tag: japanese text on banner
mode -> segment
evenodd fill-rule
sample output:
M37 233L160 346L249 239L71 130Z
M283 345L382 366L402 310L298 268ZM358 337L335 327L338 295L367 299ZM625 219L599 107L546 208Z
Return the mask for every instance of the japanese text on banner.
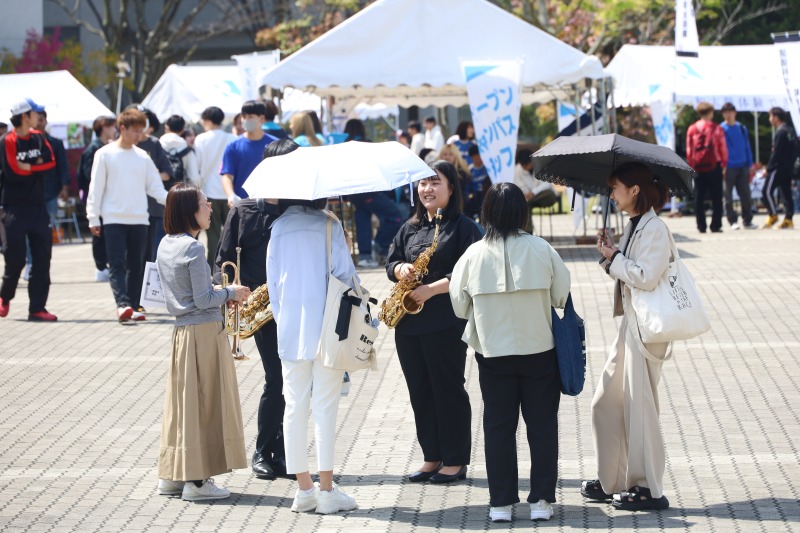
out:
M470 108L475 129L476 140L482 157L493 182L513 182L516 147L519 129L520 103L521 60L490 62L462 62L462 68L465 76Z
M787 97L788 111L790 112L796 133L800 131L800 36L796 35L784 36L780 39L776 39L775 46L780 54L781 68L787 92Z

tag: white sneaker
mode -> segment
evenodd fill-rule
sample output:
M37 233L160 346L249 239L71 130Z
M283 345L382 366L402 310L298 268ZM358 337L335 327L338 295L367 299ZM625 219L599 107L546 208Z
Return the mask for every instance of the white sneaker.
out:
M371 258L367 258L363 259L359 259L357 266L361 268L376 268L379 266L378 262Z
M531 511L530 516L531 520L549 520L553 515L553 508L551 504L545 500L541 499L538 502L529 504Z
M131 319L134 312L131 306L126 306L122 307L118 307L117 314L119 322L124 322Z
M107 267L106 269L102 270L96 270L95 277L95 282L108 282L109 280L109 275Z
M313 491L310 494L298 488L296 491L295 497L291 507L291 512L305 512L312 511L317 508L318 498L319 492L320 494L318 483L314 483Z
M175 496L181 496L184 488L184 481L174 481L159 479L158 488L158 494L162 495Z
M185 482L182 493L182 499L186 501L194 501L218 499L224 499L230 497L230 491L223 487L217 487L213 479L208 477L199 488L192 482Z
M733 223L731 226L731 230L737 230L741 229L741 227L739 223Z
M512 522L512 504L507 506L497 507L490 507L489 515L492 522Z
M318 501L315 512L318 514L332 514L341 511L348 511L358 508L355 499L345 493L334 483L330 492L319 490Z
M132 316L131 314L131 319L135 321L145 321L146 317L145 313L137 311L133 311Z

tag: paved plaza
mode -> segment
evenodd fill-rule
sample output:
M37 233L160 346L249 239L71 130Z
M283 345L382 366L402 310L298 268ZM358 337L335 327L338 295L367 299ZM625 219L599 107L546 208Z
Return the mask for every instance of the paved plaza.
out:
M0 322L0 531L166 531L375 532L531 529L579 530L800 531L800 504L797 492L800 464L800 231L726 231L722 234L698 234L692 217L666 220L703 295L714 328L702 337L675 345L675 358L665 365L660 389L663 431L667 447L665 490L672 507L665 512L619 513L607 504L585 503L578 492L581 480L595 477L589 403L619 322L611 317L612 283L599 269L595 247L571 245L566 237L555 241L572 274L573 295L578 313L588 321L588 352L586 389L578 398L562 396L560 415L560 478L553 520L541 523L529 522L527 504L517 504L513 524L495 525L488 521L488 491L483 446L482 407L475 361L469 354L466 382L473 408L472 456L468 480L448 486L404 483L403 477L421 463L408 394L394 348L393 333L383 327L378 339L379 371L355 373L350 394L342 399L339 412L336 462L338 483L360 504L357 511L328 516L290 512L295 485L287 480L261 481L247 469L215 478L233 492L228 500L194 504L156 494L156 468L172 323L166 313L151 313L146 323L118 325L108 283L95 283L90 244L54 246L49 310L60 316L57 324L27 323L27 296L24 281L8 316ZM252 360L236 363L249 458L255 442L257 408L264 376L252 339L243 345ZM381 300L391 287L382 270L360 271L365 285ZM529 460L520 421L520 499L527 497ZM554 216L555 236L571 234L571 216Z

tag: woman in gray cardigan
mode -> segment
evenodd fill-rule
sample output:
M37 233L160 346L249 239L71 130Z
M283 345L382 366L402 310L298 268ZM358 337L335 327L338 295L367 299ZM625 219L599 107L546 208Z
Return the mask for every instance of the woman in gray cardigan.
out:
M488 190L483 204L482 221L486 228L486 236L468 248L454 267L449 290L455 314L468 320L463 339L475 351L484 406L484 432L486 463L490 497L490 519L495 522L511 521L513 504L519 502L516 438L520 408L526 424L531 457L531 489L528 495L531 520L547 520L552 517L558 473L558 414L561 385L552 330L551 306L564 308L570 289L570 273L555 250L546 241L523 231L530 223L530 211L520 188L510 183L497 183Z
M608 180L617 208L628 213L630 218L617 248L607 233L599 237L597 246L603 257L600 264L615 282L613 315L622 317L617 337L613 343L592 403L592 424L596 454L598 479L583 482L581 492L589 500L611 500L614 507L624 510L666 509L670 504L662 492L665 461L664 445L659 422L658 385L669 343L648 343L644 354L634 335L639 335L631 304L631 287L653 291L668 266L670 258L670 239L668 227L655 213L666 202L667 190L655 178L646 165L634 162L619 166Z
M242 302L250 293L249 288L234 284L221 288L213 287L204 247L197 239L197 234L210 226L211 204L202 192L192 185L179 183L169 191L166 202L164 225L167 234L160 243L157 255L157 266L168 310L175 318L158 464L159 494L174 495L190 501L226 498L231 494L227 489L215 485L211 476L247 467L237 379L227 335L221 319L220 307L228 301Z

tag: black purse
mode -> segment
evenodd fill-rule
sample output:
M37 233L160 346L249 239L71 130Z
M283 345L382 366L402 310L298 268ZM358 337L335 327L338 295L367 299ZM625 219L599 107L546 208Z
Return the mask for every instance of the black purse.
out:
M572 396L577 396L582 391L585 379L586 359L585 322L574 310L571 294L569 294L564 309L563 318L559 317L555 309L551 307L553 335L556 347L558 365L562 384L561 393Z

